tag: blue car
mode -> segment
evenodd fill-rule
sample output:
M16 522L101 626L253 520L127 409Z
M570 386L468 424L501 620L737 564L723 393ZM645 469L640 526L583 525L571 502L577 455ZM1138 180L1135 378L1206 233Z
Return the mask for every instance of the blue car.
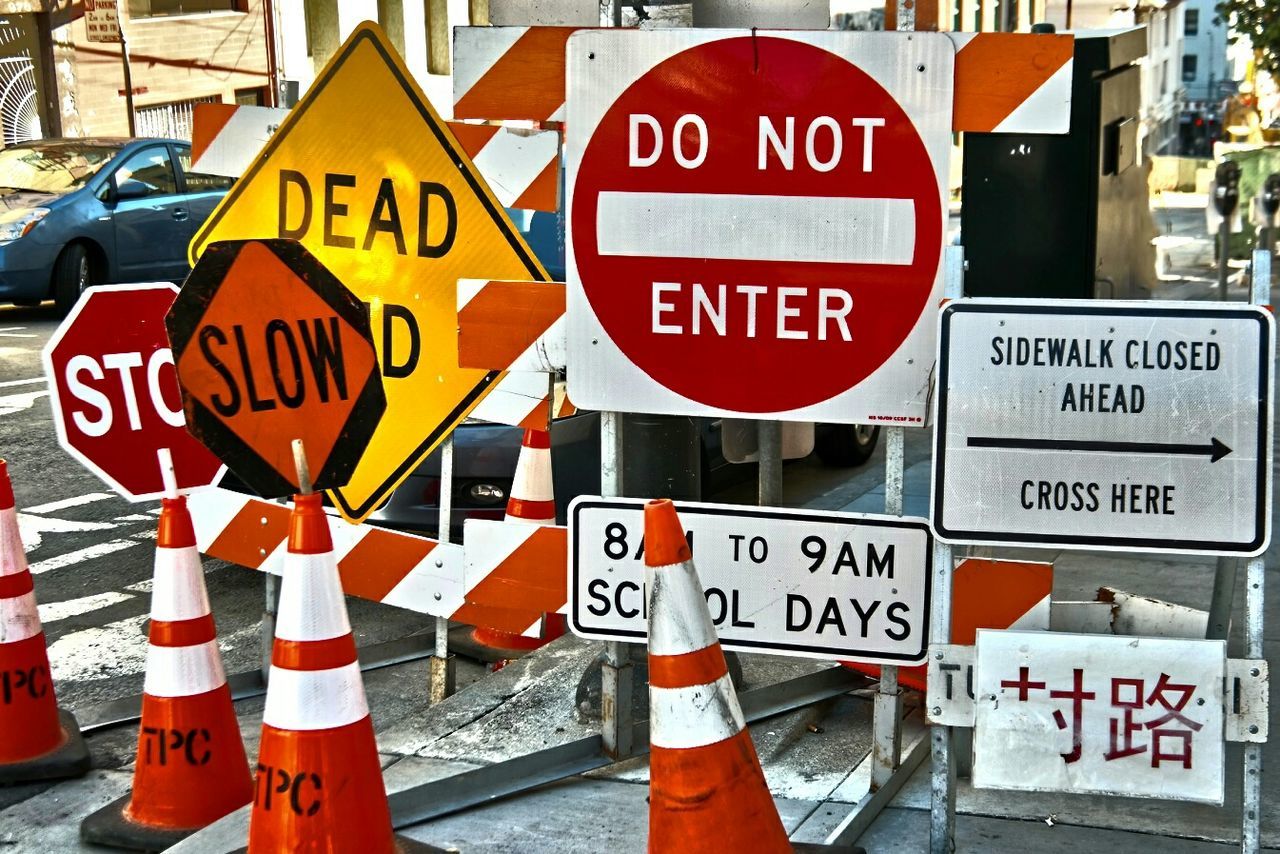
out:
M96 284L183 280L188 272L187 247L197 227L206 219L234 179L191 172L191 144L175 140L67 138L26 142L0 150L0 301L30 306L51 298L65 314L88 287Z

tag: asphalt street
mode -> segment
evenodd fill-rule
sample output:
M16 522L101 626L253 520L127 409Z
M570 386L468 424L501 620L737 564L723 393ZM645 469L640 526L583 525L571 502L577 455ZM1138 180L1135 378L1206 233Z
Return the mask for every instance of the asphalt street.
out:
M27 557L36 576L36 589L60 701L74 711L140 692L145 661L147 620L157 502L132 504L117 495L58 446L40 354L60 321L51 304L38 308L0 307L0 456L8 461ZM252 670L260 662L259 625L264 599L264 581L258 573L217 560L206 559L207 581L228 673ZM836 509L880 481L882 467L873 463L854 470L825 468L814 457L787 465L785 503ZM432 620L422 615L357 599L347 600L358 643L363 646L432 630ZM740 503L755 503L755 480L750 479L710 499ZM908 464L928 455L925 431L908 442Z

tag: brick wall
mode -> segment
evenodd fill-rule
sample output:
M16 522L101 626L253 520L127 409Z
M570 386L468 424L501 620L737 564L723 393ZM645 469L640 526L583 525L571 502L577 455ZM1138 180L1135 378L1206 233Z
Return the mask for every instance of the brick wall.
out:
M135 96L135 108L212 96L233 103L235 90L264 87L269 84L262 0L250 0L247 13L229 12L132 20L127 25L134 88L146 87L148 92ZM59 93L62 98L73 97L82 134L89 136L126 136L127 128L124 99L119 93L124 87L118 44L88 43L82 19L55 32L55 40L69 41L74 64L75 86Z

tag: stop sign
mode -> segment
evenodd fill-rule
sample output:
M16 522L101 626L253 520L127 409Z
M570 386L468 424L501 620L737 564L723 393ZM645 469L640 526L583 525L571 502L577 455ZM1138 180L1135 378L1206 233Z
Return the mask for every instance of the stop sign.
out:
M223 467L218 459L187 433L164 319L179 290L170 283L90 288L50 340L43 353L59 441L66 450L126 498L137 501L160 497L164 489L156 451L169 448L180 490L204 486L216 481Z
M261 496L281 496L299 487L292 448L293 440L302 440L315 490L344 487L387 406L366 307L296 240L272 239L213 242L201 256L165 320L176 357L178 378L193 433Z
M890 36L864 33L637 33L590 31L570 38L567 122L570 190L569 390L577 404L591 408L701 415L782 415L799 420L921 423L925 422L941 274L954 54L945 35Z

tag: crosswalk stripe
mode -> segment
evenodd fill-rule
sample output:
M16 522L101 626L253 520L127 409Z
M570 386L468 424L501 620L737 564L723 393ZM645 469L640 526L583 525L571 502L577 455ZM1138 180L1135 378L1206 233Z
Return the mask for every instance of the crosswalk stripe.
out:
M107 541L89 546L31 564L29 568L30 572L35 575L88 561L138 545L140 541L131 539L120 539Z

